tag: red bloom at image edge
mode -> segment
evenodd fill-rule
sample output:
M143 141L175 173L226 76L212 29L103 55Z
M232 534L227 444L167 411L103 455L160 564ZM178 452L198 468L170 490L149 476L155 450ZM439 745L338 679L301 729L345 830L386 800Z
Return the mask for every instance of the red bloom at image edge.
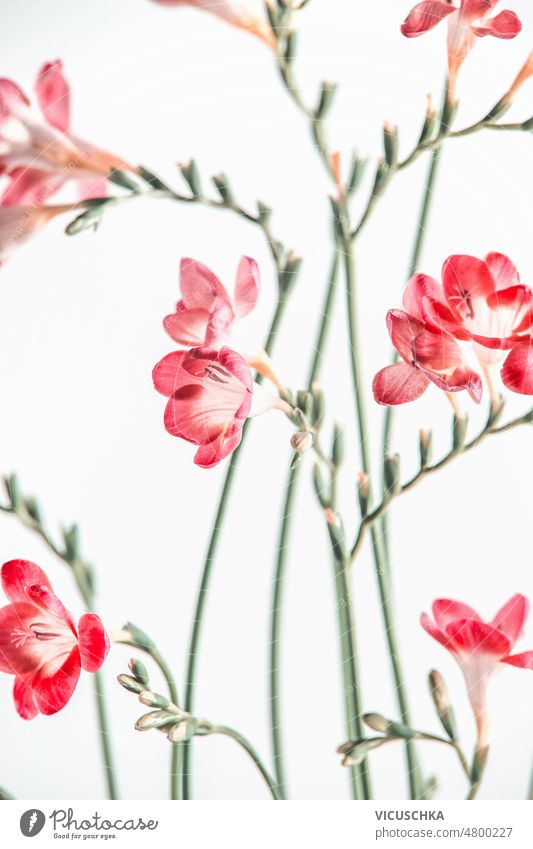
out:
M511 651L522 633L523 626L528 614L529 602L523 595L516 594L501 608L490 623L484 622L473 608L460 602L448 599L437 599L432 606L434 621L425 613L421 614L420 624L431 636L451 652L463 671L470 700L477 724L479 747L487 745L488 724L486 706L488 681L501 662L522 668L533 669L533 650L513 655Z
M252 373L244 358L225 346L219 351L201 346L187 351L173 352L164 357L153 369L153 379L156 390L169 398L165 411L164 420L165 428L171 434L199 446L193 462L201 467L211 468L234 451L240 443L243 425L251 410L253 388Z
M237 270L233 305L225 288L213 272L200 262L189 258L182 258L180 266L180 287L183 298L177 303L175 312L165 317L164 322L165 329L172 339L187 347L202 346L217 347L228 340L235 318L242 318L249 314L256 306L260 285L259 270L256 261L243 255Z
M96 614L84 614L76 626L70 614L56 596L44 571L33 562L22 560L14 560L3 564L1 571L2 586L11 604L0 609L0 671L15 675L13 694L17 711L23 719L32 719L39 713L46 715L55 714L65 706L73 695L82 669L88 672L96 672L102 665L109 651L110 641L100 619Z
M521 31L522 25L517 15L512 11L504 10L492 17L489 16L499 0L459 0L459 4L440 0L424 0L413 7L401 27L402 34L409 38L420 36L437 26L444 19L448 19L448 49L449 89L452 96L454 91L458 72L464 60L474 45L476 37L493 36L502 39L512 39Z

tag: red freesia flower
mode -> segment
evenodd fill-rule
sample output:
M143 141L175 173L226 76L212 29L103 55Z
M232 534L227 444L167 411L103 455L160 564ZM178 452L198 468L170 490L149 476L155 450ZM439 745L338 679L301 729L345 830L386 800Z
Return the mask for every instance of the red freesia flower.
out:
M171 435L180 437L198 446L194 463L204 468L210 468L234 451L240 443L243 425L251 410L253 385L252 373L244 358L225 346L220 351L200 346L187 351L173 352L164 357L154 368L153 379L156 390L169 398L164 415L165 428Z
M180 269L180 284L182 299L177 303L175 312L164 319L164 327L173 340L185 346L199 346L218 347L228 339L235 318L242 318L254 309L256 304L260 285L259 271L255 260L242 256L237 271L233 306L225 288L212 271L199 262L186 258L182 259Z
M516 594L502 607L490 623L485 623L473 609L460 602L447 599L437 599L432 606L434 621L424 612L420 621L425 630L452 653L463 671L478 730L478 747L486 746L487 722L486 705L488 680L501 663L533 670L533 650L517 654L510 654L522 633L524 621L527 617L529 604L524 595Z
M533 329L533 289L520 283L518 270L507 256L493 252L481 260L471 256L459 255L449 257L443 265L442 285L427 275L417 273L408 283L404 293L403 304L406 310L433 330L446 332L460 340L473 341L476 355L487 374L492 365L506 359L501 378L510 390L524 394L533 394L533 366L529 354Z
M70 130L70 89L63 75L61 60L43 65L38 75L35 88L39 109L31 103L18 86L10 79L0 79L0 175L7 176L10 182L0 200L1 205L41 205L70 179L77 178L82 199L105 193L105 178L113 168L130 171L134 170L123 160L74 136Z
M424 322L401 310L390 310L387 316L387 324L393 345L403 361L386 367L376 374L373 383L374 398L379 404L394 405L415 400L422 395L431 382L447 392L453 392L466 389L475 402L479 403L482 391L482 385L480 376L468 366L456 341L447 333L428 327Z
M254 15L243 0L154 0L160 4L167 6L190 6L210 12L236 27L247 30L265 42L269 47L273 48L275 43L273 33L266 20Z
M416 37L432 29L444 19L448 19L448 57L450 94L454 92L458 72L464 60L474 45L476 37L483 37L489 35L504 39L514 38L521 30L521 23L515 12L504 10L493 17L489 16L499 0L459 0L458 4L441 0L423 0L412 9L401 27L402 34L408 38Z
M50 715L59 711L67 704L74 692L82 668L89 672L96 672L104 662L110 646L108 637L99 617L94 614L84 614L76 626L70 614L56 596L46 575L36 564L23 560L14 560L3 564L1 571L2 584L10 604L0 609L0 671L15 674L14 695L16 709L23 719L32 719L39 713Z

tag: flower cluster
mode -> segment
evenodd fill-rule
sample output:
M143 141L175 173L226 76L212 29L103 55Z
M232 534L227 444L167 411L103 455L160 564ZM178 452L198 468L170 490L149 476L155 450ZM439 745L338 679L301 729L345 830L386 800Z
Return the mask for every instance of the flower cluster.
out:
M466 361L460 343L470 343L488 382L492 397L496 400L492 374L495 365L503 363L501 374L503 382L511 391L523 394L533 394L533 289L520 283L518 272L509 258L499 253L490 253L482 260L467 255L453 255L445 261L442 272L442 284L425 274L416 274L408 281L403 297L404 310L389 310L387 324L392 341L401 361L383 369L374 377L373 388L375 400L381 404L392 405L413 401L423 393L431 382L448 393L466 389L476 402L480 402L482 391L481 377Z
M4 261L13 245L25 240L52 218L71 209L71 204L48 205L49 199L68 183L74 181L81 201L106 194L106 179L112 170L135 171L132 167L122 159L79 138L71 129L70 110L70 88L64 76L61 60L57 60L43 65L38 74L35 86L36 103L32 103L16 83L8 79L0 79L0 176L7 184L0 197L0 262Z
M254 387L250 365L244 357L224 344L228 339L235 319L245 317L256 305L260 285L259 270L254 259L242 257L237 270L233 304L225 288L211 270L196 260L183 258L180 267L180 286L182 297L177 303L175 312L165 317L164 327L173 340L190 349L169 353L153 369L153 380L156 390L168 398L164 418L165 427L168 432L198 446L194 463L203 468L213 467L235 450L241 441L244 422L251 412ZM262 412L276 404L277 398L273 397L256 412Z

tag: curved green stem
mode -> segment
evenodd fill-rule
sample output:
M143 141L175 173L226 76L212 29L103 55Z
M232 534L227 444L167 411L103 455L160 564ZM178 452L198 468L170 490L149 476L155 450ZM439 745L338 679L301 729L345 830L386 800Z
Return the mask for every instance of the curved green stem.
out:
M252 760L256 766L265 781L274 800L282 800L283 798L279 793L277 783L270 775L258 754L249 741L232 728L225 726L213 726L209 733L215 733L227 736L236 741Z
M231 457L224 481L210 537L197 596L192 629L189 645L184 702L184 709L189 712L193 712L196 681L196 675L199 647L206 602L211 580L212 571L225 518L227 507L240 457L242 452L249 426L249 419L245 425L240 446ZM286 303L286 298L280 297L273 316L264 347L266 352L270 354L275 341ZM191 799L191 744L188 740L183 746L183 799Z
M280 698L280 673L281 661L280 644L281 616L292 511L296 494L300 465L297 465L289 471L281 517L272 596L271 616L269 669L271 730L274 772L280 795L286 799L286 792L283 756ZM321 360L328 333L336 288L338 269L338 253L336 249L328 279L321 315L307 382L309 390L318 376L321 364Z

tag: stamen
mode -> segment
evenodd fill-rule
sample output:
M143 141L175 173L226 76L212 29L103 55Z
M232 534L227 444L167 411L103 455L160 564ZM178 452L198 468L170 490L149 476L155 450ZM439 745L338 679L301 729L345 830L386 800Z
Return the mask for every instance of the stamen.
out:
M34 636L39 640L45 641L57 638L62 634L50 628L50 626L45 623L41 623L37 622L30 625L30 629Z
M229 383L229 376L227 372L223 369L214 365L210 366L206 366L204 370L204 375L212 379L213 381L221 383ZM219 375L223 375L228 379L225 379ZM215 373L218 372L219 374Z

